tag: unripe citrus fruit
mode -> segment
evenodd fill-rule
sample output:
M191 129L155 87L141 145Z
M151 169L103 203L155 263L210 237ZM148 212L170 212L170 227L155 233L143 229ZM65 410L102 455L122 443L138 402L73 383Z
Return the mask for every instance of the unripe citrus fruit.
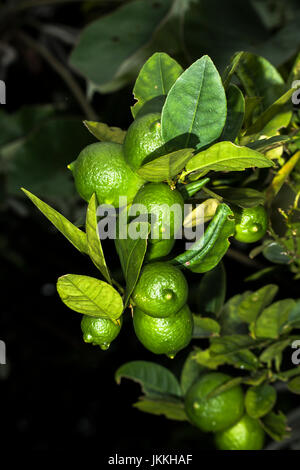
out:
M149 243L147 251L145 258L146 261L153 261L166 256L170 253L175 243L175 239L165 239L167 240L162 240L157 243Z
M76 160L69 165L74 177L76 189L82 198L89 201L93 193L96 193L99 204L110 204L115 207L119 207L119 196L127 196L127 202L131 203L139 189L144 184L144 180L134 173L130 167L126 164L123 151L122 145L116 143L104 142L100 142L89 145L81 152Z
M221 450L260 450L263 448L264 444L265 433L258 421L245 414L238 422L228 429L216 433L215 440L217 448Z
M155 354L165 354L172 358L175 356L178 351L186 347L190 342L192 338L193 326L193 318L188 306L186 305L178 312L174 313L166 318L155 318L148 315L138 308L134 308L133 319L134 329L137 337L146 348Z
M162 318L178 312L183 307L187 300L188 294L188 284L182 272L176 267L166 262L155 262L145 265L142 270L141 274L132 295L133 300L137 307L141 309L150 316Z
M156 243L164 239L174 238L175 234L181 229L183 216L184 204L184 200L180 193L176 189L172 190L166 183L148 183L139 190L133 201L133 207L130 208L129 212L129 216L133 217L144 214L150 216L151 216L151 232L149 240L149 243Z
M81 323L81 327L83 335L83 338L86 343L91 343L94 345L99 345L101 349L105 350L109 348L111 342L117 337L120 332L123 320L121 316L117 325L111 320L107 318L94 317L86 315L83 315Z
M164 142L162 138L160 121L161 115L158 113L149 113L135 120L129 127L124 140L124 151L126 160L132 169L136 170L144 164L154 159L167 153L164 147Z
M236 231L234 236L238 241L246 243L252 243L257 241L261 239L266 233L268 222L267 212L263 206L260 205L255 207L235 210L234 212L236 224Z
M242 389L239 385L233 387L215 396L209 397L212 392L221 385L228 381L231 377L225 374L218 372L211 372L204 375L190 387L185 397L185 409L188 417L192 423L204 432L213 432L225 429L233 425L242 417L244 410L244 397Z

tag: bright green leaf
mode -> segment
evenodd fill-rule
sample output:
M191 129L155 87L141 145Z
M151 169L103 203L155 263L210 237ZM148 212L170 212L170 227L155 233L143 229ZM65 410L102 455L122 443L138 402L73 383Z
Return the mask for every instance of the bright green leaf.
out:
M145 164L136 172L147 181L156 182L169 181L175 176L182 170L193 155L193 149L182 149L157 158Z
M95 136L98 140L108 142L113 142L121 144L123 143L125 138L126 132L121 129L117 127L110 127L105 123L89 121L83 121L84 124L90 132L91 134Z
M220 326L217 321L211 318L207 317L201 317L197 315L193 315L194 323L193 334L193 338L204 338L219 335L220 331Z
M282 327L286 324L290 312L295 305L295 301L292 299L285 299L274 303L263 311L256 321L254 330L256 338L270 338L277 339L282 331Z
M133 405L133 406L141 411L152 414L157 415L163 415L167 418L173 420L183 421L187 421L188 419L185 412L184 408L184 404L178 400L176 401L152 399L143 398L138 402Z
M277 395L275 388L268 384L264 384L259 386L249 388L246 393L245 398L245 404L246 410L248 415L255 419L260 418L264 416L270 412L276 403Z
M278 287L275 285L268 285L250 294L239 304L238 309L238 314L243 321L250 323L254 322L256 319L269 304L271 303L278 291Z
M170 90L163 108L161 121L162 127L162 135L165 142L170 146L170 150L181 148L194 147L199 149L215 140L220 136L224 126L226 118L226 98L224 89L219 74L209 56L204 56L192 64L177 80Z
M123 309L123 304L122 299L118 292L110 285L105 282L99 280L88 276L69 274L59 277L57 284L57 290L63 302L71 309L75 311L89 316L107 318L114 320L116 320L121 316Z

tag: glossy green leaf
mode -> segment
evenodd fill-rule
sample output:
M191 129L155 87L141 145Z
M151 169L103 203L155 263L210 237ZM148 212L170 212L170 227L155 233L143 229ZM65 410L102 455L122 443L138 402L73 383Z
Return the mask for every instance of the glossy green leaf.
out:
M220 331L220 326L217 321L211 318L207 317L202 317L198 315L193 315L194 323L193 334L193 338L206 338L219 335Z
M181 401L177 400L161 400L155 399L141 398L139 402L135 403L133 406L141 411L152 414L157 415L163 415L167 418L172 420L183 421L187 421L188 419L184 409L184 405Z
M197 289L196 294L197 311L201 314L213 314L217 316L219 315L223 307L225 299L226 293L226 274L223 263L221 261L215 268L204 274Z
M132 113L134 118L136 118L138 114L146 103L156 99L163 99L159 101L162 107L166 96L172 86L183 71L182 67L172 58L166 53L157 52L148 59L140 71L133 90L134 96L137 101L131 108Z
M286 323L288 319L290 313L296 302L292 299L284 299L274 303L263 311L256 321L254 330L256 338L270 338L277 339L282 332L282 328Z
M93 194L89 202L87 210L86 219L86 233L88 248L88 253L93 262L98 269L105 278L110 284L112 283L108 268L106 264L101 242L99 235L97 221L97 199L95 194Z
M123 143L125 138L126 132L121 129L117 127L110 127L105 123L90 121L83 121L84 124L90 132L95 137L99 140L107 142L113 142L121 144Z
M216 188L217 194L221 196L224 200L236 205L242 208L249 208L254 207L260 204L264 205L265 199L264 194L252 188L241 187L243 188Z
M180 383L183 395L185 395L187 391L197 380L205 370L205 368L196 362L195 357L195 352L193 351L189 353L189 354L183 365L181 372Z
M274 163L266 156L247 147L238 146L230 142L224 141L215 144L191 158L186 166L186 170L188 173L199 170L204 171L241 171L251 167L257 167L261 168L274 166Z
M285 415L280 411L277 413L271 412L264 417L261 421L262 426L266 433L273 439L279 441L289 436L290 434Z
M177 379L173 373L166 368L158 364L147 361L131 361L121 366L115 373L115 379L118 384L120 384L122 378L126 378L137 382L141 385L142 389L146 395L151 395L152 392L164 395L171 395L181 397L181 389Z
M269 137L275 136L283 129L288 127L291 121L293 114L290 103L289 102L281 108L283 109L279 111L274 117L269 120L260 132L261 135Z
M179 264L194 272L205 272L211 270L219 263L229 247L229 243L228 238L234 234L235 230L235 224L232 211L226 204L220 204L217 209L215 215L201 238L191 245L191 247L183 253L179 255L173 260L174 264Z
M193 147L199 149L215 140L220 136L224 126L226 118L226 98L224 89L219 74L209 56L204 56L192 64L177 80L170 90L163 108L161 121L162 127L162 135L164 140L171 150L179 148Z
M300 394L300 376L296 376L298 377L295 377L288 382L288 388L291 392L296 394Z
M88 248L87 243L86 234L74 225L61 214L44 202L28 191L21 187L22 190L35 205L48 219L80 252L84 253L88 253Z
M228 88L226 93L227 99L227 116L225 124L220 140L225 141L230 141L234 142L238 136L240 132L244 120L245 110L245 100L242 92L236 85L230 84Z
M280 97L285 90L284 80L275 67L266 59L262 56L250 53L245 53L239 62L236 72L242 84L246 91L246 94L250 97L263 97L262 106L264 110L273 103L276 99Z
M100 86L100 90L107 91L107 85L117 78L121 81L115 85L116 89L125 84L121 79L127 75L127 83L129 73L130 77L140 63L137 57L139 50L145 46L151 39L154 31L168 12L171 5L171 0L158 3L154 0L135 0L120 7L110 14L103 16L89 24L82 32L79 38L79 42L73 50L70 59L71 65L85 77L92 81L95 85ZM135 61L130 60L135 56ZM131 67L128 68L128 61Z
M122 299L118 292L110 285L95 278L81 275L68 274L59 278L57 282L57 290L62 301L71 309L77 312L90 316L96 317L109 318L116 321L121 315L123 310L123 304Z
M220 366L224 364L228 363L227 358L224 356L219 355L217 357L212 355L209 348L205 350L201 350L197 349L195 353L195 361L201 366L205 368L212 369L216 369Z
M248 415L255 419L260 418L264 416L270 412L276 403L277 395L275 388L268 384L264 384L259 386L249 388L246 393L245 398L245 404L246 410Z
M175 176L182 170L193 155L193 149L182 149L157 158L146 164L141 167L137 172L138 174L146 180L152 182L156 182L169 181Z
M211 339L210 353L213 358L224 358L227 363L231 363L237 367L248 370L256 370L259 364L256 356L249 350L256 347L257 343L253 339L246 335L233 335L231 336L223 336L219 338L215 338Z
M238 314L243 321L250 323L254 322L256 319L262 312L273 300L278 291L278 286L270 284L263 287L255 292L250 294L239 304L238 309Z

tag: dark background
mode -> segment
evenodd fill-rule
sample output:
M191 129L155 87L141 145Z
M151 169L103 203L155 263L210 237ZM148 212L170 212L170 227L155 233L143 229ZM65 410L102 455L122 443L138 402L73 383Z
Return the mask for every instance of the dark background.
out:
M115 383L114 374L117 368L125 362L138 359L157 361L171 369L179 376L182 363L192 347L179 353L173 362L166 358L157 358L145 350L135 337L128 312L119 337L106 352L83 342L80 327L81 316L64 306L56 293L55 284L58 277L67 273L98 275L90 261L74 249L31 204L18 195L11 196L5 192L5 175L2 170L0 176L2 182L0 214L0 290L1 298L0 339L5 341L7 348L7 365L0 365L1 444L8 449L18 448L26 450L79 449L86 451L101 447L107 454L118 451L163 449L194 450L213 449L210 436L204 435L188 424L142 413L131 407L141 393L138 385L124 380L120 386ZM12 18L10 31L1 23L0 33L17 51L17 58L4 72L7 85L7 103L4 107L6 113L13 113L24 106L53 103L66 105L66 112L82 121L83 115L72 95L60 78L36 52L24 47L17 34L23 20L17 16ZM132 121L129 106L133 104L132 83L111 94L96 94L92 105L101 115L101 120L126 129ZM123 2L104 2L97 12L83 13L81 4L47 6L41 13L41 21L63 24L79 30L90 20L115 8ZM260 257L253 263L235 259L229 254L225 259L228 282L227 298L246 289L260 287L253 283L245 285L244 279L260 267L268 266L268 262ZM299 291L288 272L281 271L279 278L281 297L299 297ZM84 206L74 194L61 199L59 203L68 209L70 217L80 214ZM104 251L118 277L119 266L112 242L104 242ZM280 399L282 410L289 412L297 401L283 392ZM26 24L25 31L35 37L36 31ZM196 288L197 278L190 276L189 283ZM78 82L84 90L86 82L77 75ZM36 9L31 9L26 15L36 15ZM199 48L199 56L206 52L205 47ZM269 34L277 34L276 26ZM257 32L253 29L253 39ZM6 5L0 2L0 8Z

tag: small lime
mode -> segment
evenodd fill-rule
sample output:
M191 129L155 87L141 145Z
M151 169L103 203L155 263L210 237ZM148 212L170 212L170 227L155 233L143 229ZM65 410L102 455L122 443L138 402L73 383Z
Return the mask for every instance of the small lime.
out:
M252 418L245 414L238 422L228 429L216 433L215 440L217 448L221 450L260 450L263 448L264 444L265 433L258 420Z
M193 318L188 306L186 304L180 311L171 315L166 318L154 318L148 315L138 308L134 309L133 319L134 329L138 338L145 347L146 348L155 354L165 354L172 358L175 356L178 351L186 347L190 342L192 338L193 326Z
M260 205L255 207L235 210L234 212L236 224L236 232L234 236L238 241L246 243L252 243L256 242L262 238L266 233L268 222L267 212L263 206Z
M225 374L218 372L211 372L202 376L198 381L194 383L188 391L185 397L185 409L188 417L193 424L205 432L213 432L225 429L233 425L242 417L244 410L244 397L242 389L239 385L233 387L221 393L214 396L208 397L214 390L232 378Z
M166 262L153 262L144 266L138 281L132 295L133 300L137 307L141 309L150 316L161 318L166 317L177 312L183 307L187 300L188 294L188 284L182 272L176 267Z
M101 349L105 350L109 348L111 342L117 337L120 332L123 320L121 316L116 324L111 320L107 318L94 317L86 315L83 315L81 323L81 327L84 341L88 343L92 343L94 345L99 345Z

